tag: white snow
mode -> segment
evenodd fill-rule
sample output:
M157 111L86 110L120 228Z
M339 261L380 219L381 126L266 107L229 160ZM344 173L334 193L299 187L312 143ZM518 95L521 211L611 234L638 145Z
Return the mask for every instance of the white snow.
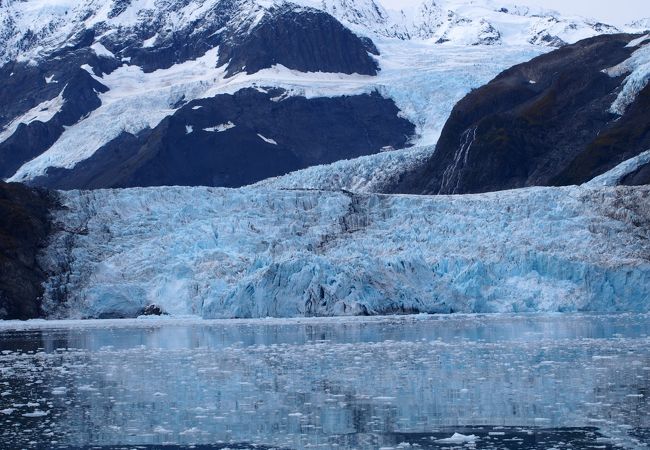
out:
M237 126L232 122L230 121L226 122L228 123L219 124L213 127L211 127L203 128L204 131L209 132L223 132L233 128Z
M45 123L51 120L61 109L65 101L63 97L63 93L67 86L66 84L57 97L43 102L34 107L22 115L16 118L2 129L0 133L0 142L3 142L13 135L21 123L27 125L35 121L39 121Z
M95 77L103 84L108 87L109 91L100 95L102 105L83 120L72 126L67 128L55 144L42 154L25 164L11 177L11 181L24 181L43 174L47 167L59 167L70 168L94 154L94 152L124 132L135 134L145 129L155 127L162 120L176 111L177 105L181 100L189 101L202 95L211 87L214 80L222 76L223 69L214 68L217 57L218 49L212 49L201 58L174 66L169 69L156 71L146 74L137 66L123 66L103 78ZM91 75L92 70L86 67Z
M444 0L412 2L407 5L401 5L399 9L384 6L382 1L366 0L294 0L298 3L325 10L359 33L368 35L438 42L445 42L445 45L473 45L487 43L518 45L525 43L549 45L538 37L543 35L556 36L569 44L604 32L611 33L619 31L614 27L602 29L596 26L597 20L574 16L563 16L559 12L539 7L525 7L488 1ZM502 11L503 6L507 8L507 12Z
M148 48L153 47L155 43L158 38L158 34L155 34L154 36L150 38L143 41L142 47L144 48Z
M46 284L45 307L55 317L93 317L108 312L133 312L148 304L156 303L173 315L193 314L211 318L360 314L403 311L448 312L584 311L648 311L650 294L650 232L636 224L650 222L650 188L603 187L536 188L469 196L394 196L299 190L184 188L167 188L61 192L64 208L56 215L67 227L54 238L43 262L46 268L69 268ZM61 310L53 299L54 291L63 288L70 294L69 303Z
M95 52L97 56L101 56L110 58L114 58L115 56L113 53L108 50L105 46L98 42L96 42L92 44L90 48Z
M274 145L278 145L276 141L270 138L268 138L258 133L257 136L262 140L267 143Z
M293 0L299 4L325 10L359 33L371 36L433 41L446 40L452 45L485 43L487 38L501 44L516 45L531 42L547 45L539 36L544 35L556 36L568 43L600 33L595 20L561 15L555 11L495 3L488 0L477 1L473 0L425 0L415 5L403 6L399 9L384 7L382 3L371 0ZM108 18L114 3L91 0L31 0L26 2L9 1L0 5L0 39L3 45L0 49L0 65L17 58L25 61L41 57L64 45L70 37L91 28L101 34L97 40L115 33L136 33L153 25L152 37L143 41L143 48L149 48L171 31L192 29L201 25L201 21L210 21L220 0L193 0L181 5L171 2L154 2L150 0L131 1L124 12L114 17ZM284 0L253 0L240 2L243 10L234 16L229 26L236 28L245 26L252 27L261 20L267 10ZM503 6L508 6L508 13L500 11ZM615 32L613 27L601 31ZM24 39L35 35L36 39Z

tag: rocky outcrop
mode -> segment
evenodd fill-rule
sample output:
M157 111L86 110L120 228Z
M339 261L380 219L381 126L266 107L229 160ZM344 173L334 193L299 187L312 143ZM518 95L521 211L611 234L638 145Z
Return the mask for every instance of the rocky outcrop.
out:
M620 184L628 186L637 186L650 184L650 164L645 164L621 179Z
M415 132L414 125L400 117L394 102L376 93L354 96L310 99L288 96L286 91L279 89L243 89L232 95L222 95L189 103L155 128L136 135L125 133L72 169L50 169L47 175L33 180L33 184L62 189L174 185L239 187L306 167L379 152L385 147L404 147Z
M637 49L629 43L640 36L620 34L591 38L544 55L507 70L485 86L472 92L457 104L444 128L434 153L425 165L406 175L388 191L399 192L445 194L476 193L539 185L569 185L583 183L601 174L650 147L650 87L641 90L621 116L615 113L612 107L622 89L629 70L613 73L610 69L628 60Z
M41 301L44 292L43 283L46 279L46 274L39 264L38 255L46 243L52 227L50 221L50 211L56 203L54 195L46 191L31 189L19 184L9 184L0 182L0 319L24 319L36 318L42 316Z
M292 6L287 4L271 9L251 31L246 33L236 34L224 42L220 48L219 65L228 63L227 72L229 76L243 71L250 74L275 65L280 65L304 72L326 72L351 74L376 75L378 66L369 53L379 55L378 50L370 40L358 37L329 14L315 9Z

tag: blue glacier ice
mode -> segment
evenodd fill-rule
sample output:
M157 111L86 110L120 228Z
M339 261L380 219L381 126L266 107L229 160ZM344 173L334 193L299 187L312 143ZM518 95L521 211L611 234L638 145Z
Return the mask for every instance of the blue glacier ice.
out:
M219 318L280 317L406 313L574 311L650 311L650 187L586 187L536 188L467 196L413 196L309 190L188 188L174 187L61 193L65 208L57 213L65 228L56 235L44 256L44 263L54 276L47 283L45 306L52 317L87 317L134 316L147 304L157 304L170 314Z

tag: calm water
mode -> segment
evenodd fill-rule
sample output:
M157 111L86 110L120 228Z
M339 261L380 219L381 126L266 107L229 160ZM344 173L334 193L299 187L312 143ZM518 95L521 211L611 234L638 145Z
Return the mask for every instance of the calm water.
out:
M571 315L477 316L235 321L158 320L44 323L0 323L0 448L90 446L119 447L141 445L151 448L167 444L204 448L383 448L645 448L650 440L650 315L595 316Z

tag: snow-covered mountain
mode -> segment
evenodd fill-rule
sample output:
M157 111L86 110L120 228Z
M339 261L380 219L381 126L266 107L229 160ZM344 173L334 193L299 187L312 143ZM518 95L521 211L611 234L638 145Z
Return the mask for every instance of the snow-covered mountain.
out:
M319 3L322 8L356 30L370 34L403 39L421 39L439 43L470 45L484 44L488 45L501 44L520 45L524 43L555 46L571 43L597 34L617 32L617 28L595 20L578 17L564 17L559 12L537 7L522 6L489 0L475 1L451 0L424 0L418 5L395 10L384 8L379 0L299 0L317 8Z
M428 1L413 10L392 11L371 0L300 0L296 2L249 0L118 0L107 2L94 0L3 1L0 10L0 178L59 188L129 187L166 184L238 186L310 166L414 145L434 144L453 105L469 91L480 86L506 68L549 50L551 46L616 29L586 19L566 18L551 12L484 2ZM246 89L259 91L260 95L246 94Z
M619 34L612 36L598 36L541 56L505 71L485 86L470 93L456 105L442 132L435 151L426 163L400 179L390 192L443 194L474 193L533 186L554 186L582 184L650 148L650 35ZM642 183L642 178L637 177L637 183Z
M200 36L204 37L203 45L185 49L187 53L204 53L225 27L242 31L251 30L270 9L287 2L283 0L115 0L109 1L85 0L29 0L25 1L9 0L0 5L0 63L19 58L30 58L48 54L90 30L103 39L102 43L113 51L117 45L126 57L136 52L134 48L125 49L128 44L153 49L181 37L195 39ZM594 20L577 17L564 17L556 11L514 5L488 0L477 1L455 0L424 0L419 6L402 9L398 11L384 8L380 2L373 0L296 0L292 3L323 10L355 30L371 37L380 36L404 39L423 39L456 44L521 44L528 43L557 46L563 42L572 43L596 34L617 32L616 28Z

